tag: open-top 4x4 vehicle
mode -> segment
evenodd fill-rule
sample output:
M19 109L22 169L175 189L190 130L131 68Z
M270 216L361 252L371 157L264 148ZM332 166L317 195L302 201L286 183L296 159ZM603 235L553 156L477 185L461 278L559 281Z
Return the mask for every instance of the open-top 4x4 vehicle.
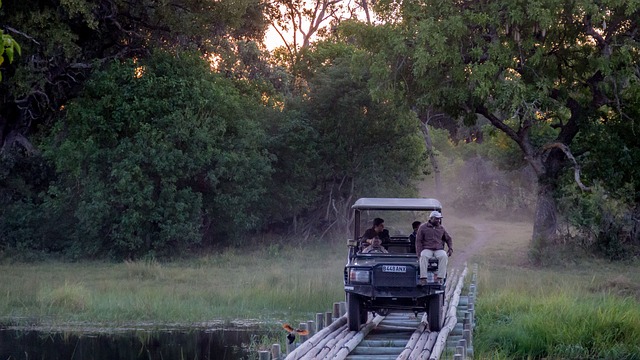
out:
M426 221L431 211L442 211L441 203L437 199L409 198L361 198L351 207L354 211L354 237L348 241L349 252L348 261L344 269L344 286L346 294L349 330L356 331L367 321L369 311L382 315L395 311L421 313L426 312L430 331L440 331L443 321L442 310L444 299L445 286L443 281L434 279L433 273L437 272L437 258L429 259L428 274L424 274L427 281L421 280L419 260L414 245L410 242L409 235L412 231L412 221ZM383 244L387 252L362 252L362 237L366 229L371 228L375 217L384 219L385 228L389 230L390 239Z

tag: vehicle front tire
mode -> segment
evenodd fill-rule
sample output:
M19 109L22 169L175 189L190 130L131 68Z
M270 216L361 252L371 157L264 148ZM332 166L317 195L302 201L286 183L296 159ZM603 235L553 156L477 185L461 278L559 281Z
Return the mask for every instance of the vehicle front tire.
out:
M359 296L351 293L347 293L347 301L348 311L347 315L348 325L349 331L358 331L363 320L361 319L362 315L362 309Z
M427 319L429 326L429 330L433 332L441 330L443 324L442 309L444 301L444 294L437 294L436 296L431 298L428 305Z
M365 324L368 320L368 312L362 304L360 306L360 322L361 324Z

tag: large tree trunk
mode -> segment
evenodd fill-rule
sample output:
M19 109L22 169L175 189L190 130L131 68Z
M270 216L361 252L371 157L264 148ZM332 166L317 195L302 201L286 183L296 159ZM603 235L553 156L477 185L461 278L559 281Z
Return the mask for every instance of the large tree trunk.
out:
M538 191L536 205L534 222L530 250L531 259L537 265L542 265L545 255L553 245L553 240L556 236L557 224L557 210L556 201L553 196L554 188L549 184L544 184L538 179Z
M537 168L538 180L537 178L538 190L531 246L531 258L534 263L538 265L542 265L545 257L553 248L557 239L557 203L554 194L557 189L560 174L565 164L566 157L564 152L557 147L551 147L540 157L534 159L535 164L534 168Z

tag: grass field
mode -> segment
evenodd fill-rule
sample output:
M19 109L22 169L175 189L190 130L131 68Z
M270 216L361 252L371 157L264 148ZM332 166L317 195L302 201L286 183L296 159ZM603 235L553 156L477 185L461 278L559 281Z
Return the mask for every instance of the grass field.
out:
M342 239L322 244L270 245L265 248L242 251L230 249L218 254L203 255L194 259L163 263L148 261L116 263L70 263L50 262L34 264L3 263L0 267L0 323L50 328L79 329L86 327L116 328L126 325L167 326L209 326L215 322L257 325L276 331L282 322L297 323L314 319L315 313L329 311L333 302L343 300L342 277L346 246ZM637 263L612 263L592 258L573 256L553 267L537 268L530 266L527 259L527 248L531 230L531 224L472 218L458 218L449 214L445 220L454 238L456 251L452 260L452 266L461 266L463 262L479 264L479 295L476 307L477 325L474 337L475 359L640 359L640 274ZM275 339L261 339L266 346ZM274 336L281 338L281 331Z
M161 326L168 324L189 325L221 321L231 321L250 324L305 321L314 318L316 313L330 310L332 303L345 298L342 288L342 271L345 256L342 243L334 246L322 246L288 247L273 245L266 249L243 252L232 250L196 258L192 260L167 263L148 261L116 263L71 263L50 262L34 264L0 264L0 322L22 325L62 326L87 324L110 327L116 327L126 324L155 324Z

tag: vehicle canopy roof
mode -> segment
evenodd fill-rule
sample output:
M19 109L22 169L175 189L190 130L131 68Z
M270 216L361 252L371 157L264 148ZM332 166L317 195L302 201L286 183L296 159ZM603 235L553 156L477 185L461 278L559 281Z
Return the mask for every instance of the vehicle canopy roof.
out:
M352 207L352 209L359 210L416 210L431 211L435 210L440 211L442 210L442 205L438 200L431 198L361 198L356 201Z

